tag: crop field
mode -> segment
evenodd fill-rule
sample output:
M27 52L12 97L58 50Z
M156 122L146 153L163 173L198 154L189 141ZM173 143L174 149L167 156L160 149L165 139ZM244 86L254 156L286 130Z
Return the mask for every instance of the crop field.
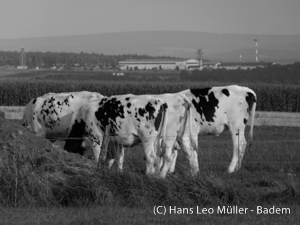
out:
M74 81L63 82L61 81L44 81L40 82L36 81L2 81L0 84L0 105L7 106L25 106L31 99L45 94L50 92L54 92L58 93L62 92L79 91L85 90L98 92L106 96L129 93L136 94L149 94L172 93L184 90L190 88L201 88L218 84L208 83L174 82L161 83L155 82L123 82L119 81L115 82L107 81L80 81L82 82ZM269 111L292 112L300 112L300 86L296 86L290 85L284 86L276 84L272 85L260 84L248 84L244 85L253 89L259 97L257 108L258 111Z
M201 88L205 87L236 84L249 87L253 89L259 97L258 100L257 111L264 111L291 112L300 112L300 87L291 76L274 76L269 83L265 83L266 77L246 76L243 79L239 78L243 75L232 75L230 79L223 75L211 76L215 78L213 81L205 75L201 81L191 81L183 79L181 80L178 73L173 74L169 72L162 76L162 72L158 73L141 72L137 74L132 72L128 76L120 77L111 76L112 72L106 72L100 73L86 71L82 72L75 71L71 72L49 71L34 71L31 73L18 73L0 77L0 106L25 106L31 99L45 94L51 92L61 92L80 91L84 90L89 91L95 91L107 96L119 94L125 94L129 93L136 94L149 94L172 93L184 90L190 88ZM286 81L282 81L282 77L286 77Z
M58 146L54 146L45 139L36 137L20 125L20 121L12 116L13 122L0 117L0 224L206 224L298 224L300 220L300 156L299 152L300 140L300 127L290 125L299 119L300 105L300 87L290 84L243 82L238 84L251 87L258 95L258 112L257 120L264 119L254 127L254 142L251 149L247 151L240 171L229 175L226 171L232 157L232 145L229 132L225 132L218 137L206 136L199 136L199 148L198 152L200 171L194 178L189 175L189 165L184 155L180 150L174 174L169 174L165 180L146 176L142 147L138 146L125 150L124 173L118 173L115 164L110 172L102 167L98 170L94 162L77 155L65 152ZM50 92L61 92L85 90L97 91L105 95L132 93L137 94L175 92L192 87L203 87L215 85L223 85L231 83L219 81L215 82L205 81L197 83L174 81L152 82L92 80L79 81L75 79L67 82L55 78L58 73L49 80L45 78L34 79L28 74L25 80L16 75L14 79L0 79L0 106L24 106L32 98Z

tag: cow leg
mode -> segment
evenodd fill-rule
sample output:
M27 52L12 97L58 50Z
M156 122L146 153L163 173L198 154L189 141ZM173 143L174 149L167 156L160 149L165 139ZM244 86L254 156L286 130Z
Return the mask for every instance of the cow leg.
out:
M117 145L115 151L115 157L118 167L118 172L122 172L123 171L124 155L124 147L121 145Z
M231 132L232 136L233 146L233 156L231 162L229 166L228 171L230 173L234 172L240 169L241 167L242 160L245 152L246 146L246 140L244 134L244 128L240 129L235 129L234 132Z
M190 166L190 171L192 176L196 175L199 171L198 156L198 152L192 147L191 142L189 138L184 137L179 140L179 143L187 158L189 162Z
M167 173L168 172L170 167L172 163L173 156L172 151L172 147L166 147L165 152L163 158L163 164L162 168L160 172L160 176L161 178L165 178Z
M112 166L115 160L116 159L107 159L106 162L107 168L110 169L111 169Z
M173 161L175 155L173 152L173 148L175 141L176 140L170 139L166 139L168 140L164 140L164 145L163 143L164 149L164 153L162 157L160 157L162 162L163 159L163 164L161 169L160 172L160 176L161 178L165 178L167 173L173 164L174 164L175 167L176 160L176 158L174 163ZM160 165L160 167L162 163L161 161ZM174 173L174 170L173 171Z
M172 163L169 169L168 173L174 173L176 165L176 161L178 156L178 150L180 150L181 149L179 144L178 141L176 141L173 148L173 156Z
M180 147L177 141L176 141L173 148L173 157L172 162L169 169L168 173L174 173L176 164L177 157L178 155L178 150L180 150Z
M242 135L241 140L239 145L240 147L239 151L240 155L239 153L239 158L237 168L237 170L241 169L242 165L242 161L245 153L246 147L247 144L246 139L244 135Z
M146 174L149 175L154 175L155 173L155 169L154 165L157 160L158 156L157 158L156 153L154 148L154 144L155 143L151 142L144 141L143 143L144 151L146 159Z
M106 160L107 168L110 169L111 169L112 166L115 160L116 160L118 167L118 171L121 172L123 171L124 157L125 150L123 146L116 143L109 142Z
M101 148L101 144L99 144L95 142L93 142L93 150L94 160L98 163L100 156Z
M110 170L115 160L116 156L114 147L116 146L111 142L109 142L108 147L106 158L106 162L108 170L109 168Z
M168 173L174 173L176 164L177 157L178 155L178 151L177 149L173 149L173 151L172 155L173 153L172 160L170 167L168 171Z

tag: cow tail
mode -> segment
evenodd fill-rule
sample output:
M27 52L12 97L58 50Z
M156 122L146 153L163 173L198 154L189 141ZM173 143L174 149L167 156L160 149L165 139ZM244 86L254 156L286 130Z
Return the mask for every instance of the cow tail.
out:
M192 111L192 106L190 102L188 109L188 113L189 129L189 134L190 138L191 146L195 151L198 151L198 143L196 143L195 139L198 140L198 139L193 136L192 126L193 120L192 122L193 118ZM198 135L197 133L196 135Z
M253 101L254 101L252 105L251 112L250 111L251 121L249 135L249 152L250 152L253 140L253 130L255 117L256 105L256 97L255 93L252 94L254 94L253 98L254 97Z
M187 102L188 106L186 110L187 110L186 115L187 115L185 124L184 128L185 126L184 134L185 132L188 124L189 127L188 134L192 148L195 150L198 150L197 145L194 141L194 137L191 135L193 134L192 129L192 104L188 97L186 95L182 94L181 95L186 102Z
M157 156L161 157L164 153L164 148L166 136L166 134L168 119L167 106L165 105L166 103L163 104L162 118L162 122L160 127L160 131L156 142L156 150Z

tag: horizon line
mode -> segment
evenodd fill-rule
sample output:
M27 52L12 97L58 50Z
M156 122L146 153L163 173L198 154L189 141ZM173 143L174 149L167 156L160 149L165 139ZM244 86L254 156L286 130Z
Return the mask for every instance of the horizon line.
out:
M102 32L98 33L78 34L68 34L64 35L36 36L8 38L0 38L0 40L14 40L25 39L44 38L53 38L81 36L101 35L111 34L126 33L137 33L142 32L140 33L155 32L180 32L199 33L213 34L220 35L251 35L256 36L254 35L261 36L300 36L300 32L299 34L271 34L245 33L238 33L234 32L230 33L205 31L185 30L137 30L135 31L120 31Z

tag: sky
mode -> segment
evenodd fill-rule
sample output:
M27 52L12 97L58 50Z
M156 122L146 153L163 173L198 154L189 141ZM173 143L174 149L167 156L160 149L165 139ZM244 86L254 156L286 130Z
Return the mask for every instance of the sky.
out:
M300 0L20 0L1 0L0 5L0 39L11 39L33 37L40 37L73 35L107 33L113 32L166 30L193 31L220 33L257 34L277 34L281 35L290 34L300 34Z

